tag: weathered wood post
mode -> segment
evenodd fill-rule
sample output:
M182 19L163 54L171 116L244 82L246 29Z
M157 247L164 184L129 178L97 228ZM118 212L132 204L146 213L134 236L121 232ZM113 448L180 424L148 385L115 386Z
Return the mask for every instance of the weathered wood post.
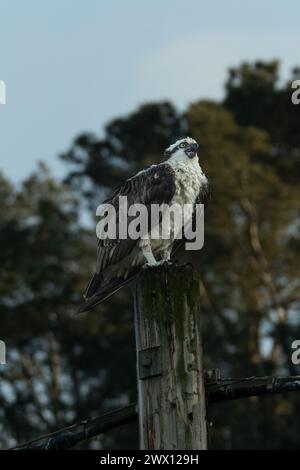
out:
M136 283L135 290L135 321L137 356L138 394L138 406L141 449L168 450L199 450L207 448L206 412L202 356L201 331L201 318L199 306L199 284L197 274L190 265L181 267L169 266L146 270Z

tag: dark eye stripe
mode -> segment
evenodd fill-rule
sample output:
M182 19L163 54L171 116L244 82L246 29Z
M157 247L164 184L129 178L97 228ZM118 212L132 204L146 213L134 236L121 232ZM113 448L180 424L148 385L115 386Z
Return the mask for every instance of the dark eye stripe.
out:
M180 148L184 148L188 146L187 142L183 142L179 144L170 151L166 151L166 155L171 155L175 152Z

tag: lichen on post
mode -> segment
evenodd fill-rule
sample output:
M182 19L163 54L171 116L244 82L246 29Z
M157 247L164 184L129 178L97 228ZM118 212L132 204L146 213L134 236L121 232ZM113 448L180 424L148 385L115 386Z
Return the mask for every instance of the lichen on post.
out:
M147 269L135 283L135 328L136 332L140 445L141 449L192 450L207 449L206 413L201 340L201 319L199 303L199 281L197 273L190 264L185 266L164 266L154 269Z

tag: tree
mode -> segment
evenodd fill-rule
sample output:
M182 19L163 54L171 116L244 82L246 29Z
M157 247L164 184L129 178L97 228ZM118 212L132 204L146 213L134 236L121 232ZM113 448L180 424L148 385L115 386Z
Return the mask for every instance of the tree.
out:
M224 103L204 101L191 105L180 118L173 108L172 115L176 117L176 133L166 120L148 121L148 107L142 107L127 118L117 119L107 126L104 141L117 142L123 164L121 168L131 169L122 176L149 163L148 155L152 152L150 162L158 161L163 143L168 146L169 141L160 140L156 148L151 145L157 132L171 139L180 130L191 134L202 144L201 163L212 181L213 199L207 212L205 249L192 259L199 267L202 278L203 308L207 311L206 360L209 367L220 366L224 375L240 376L281 372L297 373L289 360L291 336L297 332L291 330L291 318L298 307L299 285L296 280L299 275L298 261L299 245L296 234L298 211L299 190L295 183L299 159L299 142L294 129L299 117L298 109L291 105L289 84L279 87L279 63L274 61L269 63L242 64L240 68L230 70ZM221 420L214 435L216 446L245 446L246 442L256 446L268 426L278 426L280 420L289 420L293 409L299 406L297 397L293 397L289 408L284 409L285 398L272 399L267 413L261 413L266 399L260 399L253 411L256 418L260 412L265 426L260 435L255 429L255 422L238 433L229 432L229 426L234 429L235 421L247 422L244 417L248 404L224 405L231 413L217 413ZM290 447L295 443L284 423L283 428L290 439ZM164 107L166 103L157 103L156 109ZM283 415L277 418L277 406ZM80 177L88 176L84 169ZM274 439L280 447L280 438Z
M251 125L267 131L271 139L272 147L265 161L268 165L276 168L281 179L297 184L300 167L299 149L300 145L300 138L298 130L299 124L299 106L292 105L291 96L292 92L291 85L292 81L299 77L299 67L294 67L290 78L284 85L280 85L279 61L275 60L270 62L259 61L252 63L245 62L239 67L230 69L228 79L226 83L226 96L224 102L225 106L233 113L238 123L244 125Z
M131 311L122 295L113 299L110 307L104 306L101 316L96 313L76 318L75 313L88 278L94 257L94 235L88 230L81 227L78 218L78 202L67 187L55 181L43 166L38 172L26 180L20 190L16 190L2 177L0 182L1 202L1 275L0 279L1 315L1 336L7 343L7 366L2 366L0 388L1 446L13 445L98 413L130 399L135 377L133 339L130 343L131 323ZM111 354L115 346L115 351L122 350L122 354ZM120 375L119 370L126 370L126 374ZM106 445L111 441L108 435ZM122 448L122 440L117 444Z
M289 83L281 85L278 62L246 64L229 72L224 103L203 100L192 104L181 115L170 102L145 104L128 116L115 119L106 126L103 138L85 134L76 138L72 146L62 157L69 169L65 185L57 182L43 169L26 181L19 191L2 178L0 185L1 239L3 250L0 255L3 267L0 277L1 309L3 320L1 335L8 341L9 363L2 373L1 399L2 419L6 432L1 445L15 439L19 441L85 417L96 415L108 408L135 399L136 387L131 289L125 289L91 313L74 319L73 315L93 267L96 246L94 232L83 227L78 213L88 207L93 214L106 193L124 178L147 165L162 160L162 150L181 134L191 134L201 143L200 162L212 182L213 198L206 212L204 249L192 257L200 272L202 308L205 315L204 351L206 367L219 367L224 377L272 374L299 374L299 368L291 363L291 341L299 337L299 207L299 187L296 183L300 157L300 140L296 132L300 107L290 105ZM299 411L300 401L296 394L227 403L210 409L210 414L214 420L210 448L298 448L299 423L295 417ZM136 445L133 434L124 430L101 441L105 447L126 448Z

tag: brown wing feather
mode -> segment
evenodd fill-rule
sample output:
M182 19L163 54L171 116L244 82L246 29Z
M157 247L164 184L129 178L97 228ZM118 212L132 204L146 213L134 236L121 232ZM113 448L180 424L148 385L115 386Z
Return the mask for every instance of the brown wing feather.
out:
M111 196L103 202L107 204L112 204L115 208L117 216L116 225L116 231L118 235L119 223L119 215L118 213L120 196L127 196L128 207L135 203L143 204L149 209L150 205L154 203L159 204L168 203L172 200L175 190L175 184L174 171L172 167L164 162L158 165L154 165L130 178L113 192ZM125 239L118 239L107 239L98 241L98 246L96 266L96 271L87 289L84 297L88 298L96 294L101 285L105 280L105 272L107 268L118 263L131 254L139 240Z

